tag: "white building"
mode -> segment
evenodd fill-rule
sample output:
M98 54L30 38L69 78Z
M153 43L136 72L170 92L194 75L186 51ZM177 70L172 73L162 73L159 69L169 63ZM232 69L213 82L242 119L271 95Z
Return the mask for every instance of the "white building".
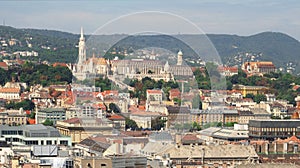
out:
M163 94L161 90L147 90L146 93L146 111L152 111L151 108L152 110L151 106L155 105L153 106L161 105L163 104L162 99L163 101Z
M59 132L58 130L53 127L47 126L45 126L41 124L36 124L38 125L30 125L16 126L0 125L0 136L4 138L6 139L4 140L14 145L30 145L28 146L35 145L62 145L71 146L71 138L66 136L62 136Z

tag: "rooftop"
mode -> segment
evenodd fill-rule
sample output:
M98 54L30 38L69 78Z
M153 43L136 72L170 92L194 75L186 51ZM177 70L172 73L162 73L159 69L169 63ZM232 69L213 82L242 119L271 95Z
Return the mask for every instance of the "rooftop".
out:
M250 146L238 145L234 145L228 144L230 145L218 145L198 146L192 146L188 145L178 146L173 145L173 147L168 149L164 151L163 150L159 153L161 154L165 154L169 152L171 160L173 158L202 158L204 151L205 158L236 158L234 159L242 158L246 158L253 157L257 158L258 156L255 151L254 147L249 145Z

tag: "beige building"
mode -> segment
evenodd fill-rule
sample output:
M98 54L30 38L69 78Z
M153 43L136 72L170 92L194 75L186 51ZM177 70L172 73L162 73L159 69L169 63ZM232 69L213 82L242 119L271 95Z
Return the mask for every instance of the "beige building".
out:
M20 99L20 95L21 91L19 88L0 88L0 98L2 98L8 100L18 100Z
M111 120L96 118L98 119L92 118L73 118L63 121L57 121L56 126L56 127L62 135L69 136L71 137L72 143L73 144L78 143L84 139L88 138L94 134L111 134L111 133L113 129L113 124Z
M24 110L7 110L9 111L0 112L0 125L13 125L11 126L20 125L26 125L27 123L27 117L25 112L22 111Z
M241 124L248 124L250 120L259 119L269 119L271 118L271 114L269 113L264 109L257 108L253 108L251 109L242 111L240 110L238 111L239 115L238 123Z
M74 168L112 168L112 162L110 158L98 157L77 157L73 159L74 163Z
M247 73L250 74L264 74L272 72L276 72L276 68L274 64L272 62L268 62L266 61L264 62L245 62L242 66L241 68Z
M165 105L163 105L163 94L162 90L147 90L146 93L146 111L158 112L162 112L166 110L163 109L165 109Z
M130 114L130 119L134 120L138 126L138 127L147 128L151 128L152 120L158 118L156 117L160 117L161 115L160 113L152 112L145 112L139 111L141 112L134 112Z

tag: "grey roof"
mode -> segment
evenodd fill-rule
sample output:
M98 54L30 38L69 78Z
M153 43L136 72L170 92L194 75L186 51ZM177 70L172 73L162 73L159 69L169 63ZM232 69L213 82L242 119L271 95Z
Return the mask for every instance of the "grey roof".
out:
M47 127L42 124L35 124L33 125L23 125L23 128L27 130L27 131L42 130L47 130Z
M215 127L209 127L209 128L199 131L199 134L202 135L211 136L216 132L220 130L221 130L221 128Z
M22 131L23 136L32 137L59 137L61 136L58 130L53 127L49 126L45 126L41 124L37 124L35 125L26 125L16 126L0 125L0 134L2 134L2 131Z
M148 154L148 155L152 154L156 154L157 153L173 147L175 145L171 144L168 143L166 144L159 142L148 142L145 146L141 151L143 154Z
M173 141L173 139L170 133L164 131L162 132L154 132L149 135L149 139L151 140L158 141Z
M43 108L45 109L40 109L39 112L44 112L48 113L57 112L64 112L67 110L64 108Z
M212 137L216 138L227 139L247 139L249 138L248 133L248 131L241 131L230 129L224 129L224 128L220 130L214 133L213 133Z

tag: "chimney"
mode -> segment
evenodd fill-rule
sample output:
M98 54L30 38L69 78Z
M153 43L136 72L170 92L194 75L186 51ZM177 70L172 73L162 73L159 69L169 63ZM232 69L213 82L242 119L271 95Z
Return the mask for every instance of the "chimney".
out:
M182 135L180 134L176 134L175 137L175 141L176 145L180 145L182 142L181 143L182 138Z

